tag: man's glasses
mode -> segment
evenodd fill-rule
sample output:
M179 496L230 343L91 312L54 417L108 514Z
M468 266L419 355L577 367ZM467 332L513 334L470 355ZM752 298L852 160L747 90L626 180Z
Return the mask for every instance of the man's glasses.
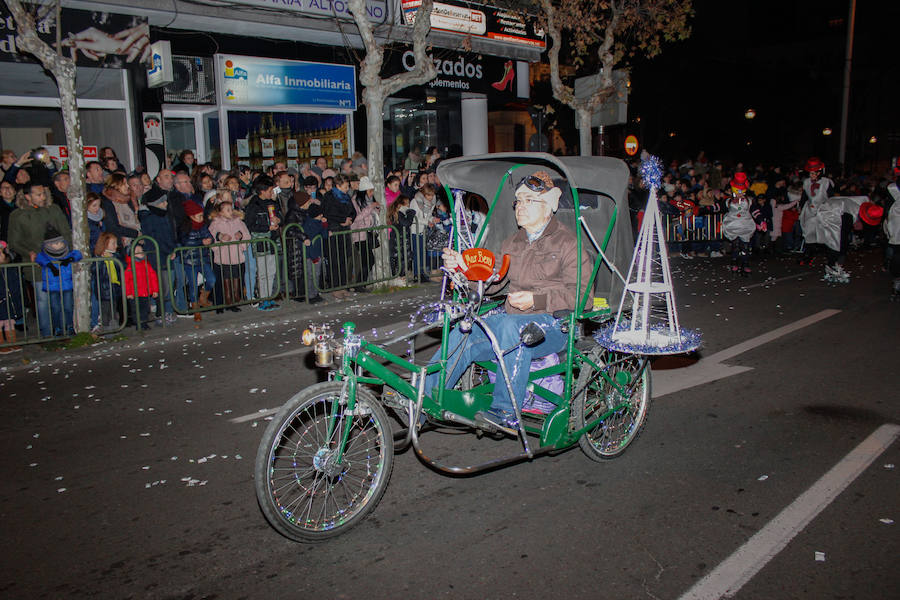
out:
M527 198L519 199L517 198L513 200L512 204L514 211L519 203L526 208L530 208L532 205L541 204L545 204L545 201L539 199L533 198Z

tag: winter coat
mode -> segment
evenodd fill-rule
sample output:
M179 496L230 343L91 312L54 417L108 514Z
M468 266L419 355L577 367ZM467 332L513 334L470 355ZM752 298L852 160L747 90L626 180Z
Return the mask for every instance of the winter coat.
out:
M278 218L280 222L284 222L283 216L276 200L265 200L256 195L252 195L249 199L244 208L244 221L248 230L254 237L258 237L266 235L277 244L279 239L279 230L270 231L269 206L274 207L274 215Z
M501 254L510 254L510 265L508 273L509 292L530 291L534 294L534 308L524 311L514 308L506 301L506 311L511 314L538 313L552 313L558 310L575 308L576 298L575 284L578 266L577 241L574 233L562 224L556 217L552 217L541 236L532 242L528 242L526 230L520 229L501 244ZM592 264L586 252L582 249L581 264L581 277L582 287L589 280Z
M18 268L3 268L0 264L0 321L11 320L15 320L25 315L21 303L23 298L21 284L19 276Z
M296 236L296 228L290 228L287 235L299 239L312 239L311 245L306 248L307 258L315 260L322 256L323 241L328 237L328 226L318 218L322 213L320 204L310 203L305 208L293 207L286 216L286 224L296 223L301 224L302 236ZM293 242L292 247L297 245Z
M122 283L119 279L120 275L116 264L111 256L104 256L102 261L95 262L91 266L91 294L96 294L98 299L104 301L108 301L115 296L112 291L114 285L119 287Z
M226 242L219 237L223 234L230 236L232 242L251 239L251 235L240 215L242 213L237 213L230 219L226 219L214 212L212 220L209 226L209 231L213 236L214 242L219 243ZM223 246L215 245L212 249L214 264L236 265L245 262L247 244L239 244L229 243Z
M176 257L176 261L183 260L184 264L197 266L205 263L210 265L210 254L203 244L203 240L209 238L214 238L205 224L198 229L192 229L181 233L180 241L182 246L195 248L190 250L184 250Z
M142 260L138 260L128 255L126 258L126 268L124 274L124 283L127 297L131 298L135 296L145 298L159 293L159 287L157 274L146 258ZM137 285L137 294L135 294L135 282Z
M377 212L374 202L369 202L363 206L364 198L361 202L357 200L358 196L351 196L351 201L357 214L350 227L353 230L363 230L377 226ZM374 232L357 231L351 234L351 238L353 242L362 242L367 240L367 235Z
M152 264L158 264L160 269L168 269L168 258L179 244L179 240L176 233L178 229L174 220L174 216L170 211L147 206L145 210L140 211L142 234L154 240L156 245L149 243L143 244L147 259ZM156 247L158 247L160 256L157 263Z
M344 225L345 220L349 217L352 221L356 216L356 211L348 193L346 201L342 200L338 191L332 189L324 195L322 202L323 215L327 218L329 232L334 233L340 231L345 231L350 229L350 225Z
M139 222L131 206L129 197L115 189L105 188L101 200L101 207L104 212L104 231L114 234L118 237L123 248L127 248L131 241L141 235Z
M38 208L30 207L14 210L10 217L8 237L9 247L20 256L23 261L29 261L31 252L37 253L41 252L42 246L46 231L47 225L53 226L64 238L71 248L71 230L64 214L60 208L54 204ZM39 277L37 269L24 269L25 279L30 282L34 281Z
M88 250L92 253L94 248L95 247L100 235L104 232L103 213L101 208L101 217L99 220L95 220L88 218L89 234L89 246Z
M0 200L0 240L6 241L8 237L9 222L13 211L17 208L15 201L11 204L6 203L1 197Z
M42 289L46 292L50 292L69 291L73 289L73 280L71 263L80 261L83 257L82 253L77 250L73 250L57 261L52 258L42 251L37 254L35 262L42 266Z

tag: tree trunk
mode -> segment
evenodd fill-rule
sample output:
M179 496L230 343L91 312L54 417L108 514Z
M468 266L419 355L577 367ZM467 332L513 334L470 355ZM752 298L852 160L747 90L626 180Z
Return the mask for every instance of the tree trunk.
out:
M379 86L365 87L363 95L367 118L367 135L369 175L375 191L374 199L380 204L378 224L386 224L386 211L383 160L383 109L385 100L383 87ZM385 251L375 252L374 276L375 280L381 280L391 273L390 258L389 253ZM389 241L387 231L383 230L380 234L380 248L385 249L389 248Z
M592 156L592 135L591 120L593 111L588 108L583 106L576 107L576 113L578 121L579 132L580 152L580 156Z
M73 246L88 257L93 254L89 246L89 237L84 198L85 192L83 153L80 120L76 100L76 66L74 60L66 58L52 49L37 36L33 14L26 11L20 0L5 0L7 6L14 17L19 34L16 38L17 46L25 52L32 54L55 79L59 90L61 111L63 119L69 158L68 168L71 182L67 192L71 207ZM76 331L83 332L90 330L90 292L89 269L84 265L76 264L73 270L74 280L74 314ZM57 31L61 25L57 22Z

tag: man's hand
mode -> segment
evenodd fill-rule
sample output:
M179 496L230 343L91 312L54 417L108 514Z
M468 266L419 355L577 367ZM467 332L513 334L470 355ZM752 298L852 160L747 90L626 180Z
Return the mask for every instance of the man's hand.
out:
M534 307L534 297L532 291L519 291L510 293L507 297L509 304L513 307L519 310L528 310Z
M447 247L442 250L442 258L444 266L451 271L458 267L463 270L467 270L461 253L452 249L452 248Z
M31 160L31 151L27 151L17 158L18 159L15 164L20 167Z

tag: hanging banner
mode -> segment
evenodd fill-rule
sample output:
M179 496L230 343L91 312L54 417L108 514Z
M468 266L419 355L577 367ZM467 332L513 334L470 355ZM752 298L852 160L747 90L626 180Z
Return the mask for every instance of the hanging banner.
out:
M340 19L353 20L349 10L349 1L343 0L231 0L231 4L240 4L259 8L272 9L292 14L309 15L319 17L336 17ZM385 23L389 16L386 0L366 0L366 11L368 19L374 23Z
M512 10L508 10L471 2L452 0L433 3L431 22L432 28L519 45L525 45L542 49L547 46L543 30L538 27L536 19L531 15ZM408 25L414 24L416 13L421 5L421 0L402 0L401 4L404 22Z
M52 48L56 48L57 32L58 28L63 54L70 57L74 54L77 65L108 68L120 68L141 63L150 67L151 48L147 18L143 17L63 8L61 12L61 26L57 26L54 14L36 24L38 37ZM38 63L31 55L20 51L16 45L17 26L15 20L3 1L0 5L0 61ZM26 9L34 13L34 6L26 4Z
M223 103L227 106L256 106L263 107L280 106L326 108L356 110L356 75L354 66L323 63L283 60L220 54L216 56L217 78L217 87L220 91Z
M427 88L442 89L450 89L474 93L483 93L501 100L514 101L517 96L515 61L471 52L460 52L435 48L428 56L435 65L437 76L426 84ZM385 66L382 73L386 76L413 70L415 66L415 57L412 49L407 46L401 46L390 53L391 59Z

